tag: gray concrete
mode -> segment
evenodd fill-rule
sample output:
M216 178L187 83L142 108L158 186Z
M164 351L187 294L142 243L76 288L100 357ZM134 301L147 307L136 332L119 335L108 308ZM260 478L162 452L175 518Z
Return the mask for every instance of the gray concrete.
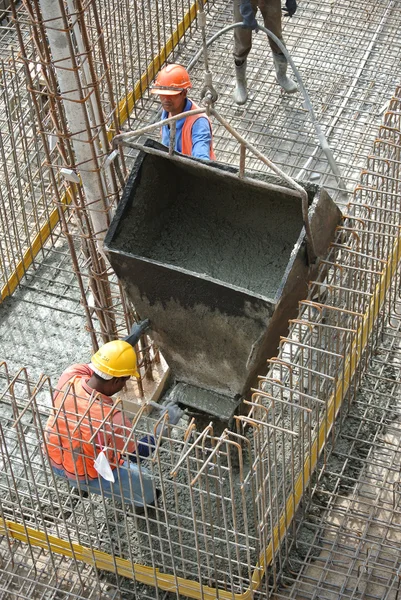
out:
M56 385L59 376L66 367L75 362L89 362L92 351L90 337L85 329L86 323L84 312L80 304L80 297L78 287L70 284L73 276L72 267L68 261L61 265L60 252L68 250L67 242L59 243L58 252L48 251L41 265L37 264L11 298L6 298L0 305L0 361L6 361L10 372L13 376L21 368L27 365L30 378L34 381L43 373L51 377L53 385Z
M270 299L274 299L302 227L301 203L295 198L272 193L260 188L251 188L239 180L227 181L222 175L213 177L213 172L206 178L204 172L177 165L156 157L147 157L141 170L140 179L135 181L135 200L124 216L124 220L114 241L114 246L123 251L221 281L228 285L245 289Z

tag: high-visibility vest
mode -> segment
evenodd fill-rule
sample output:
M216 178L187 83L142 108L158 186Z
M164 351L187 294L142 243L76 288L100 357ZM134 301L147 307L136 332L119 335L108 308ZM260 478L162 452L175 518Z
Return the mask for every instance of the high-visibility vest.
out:
M73 479L80 478L97 479L98 475L93 465L95 459L102 446L107 443L105 437L112 432L112 406L102 401L101 394L91 398L82 385L82 377L76 377L68 382L54 397L53 402L57 416L50 416L46 426L46 446L53 466L64 469L67 475ZM112 469L122 462L120 454L109 447L106 454L108 461ZM101 428L95 438L96 450L93 441L89 441L101 426ZM65 393L68 385L72 387L66 395ZM78 427L77 426L84 414L85 416ZM106 422L101 425L106 418ZM62 403L63 407L59 410Z
M192 135L192 129L195 122L200 118L207 118L209 122L210 129L212 137L210 147L210 159L213 160L216 158L213 149L213 135L211 123L209 117L205 114L199 114L197 115L192 115L186 118L185 118L182 130L181 146L182 146L181 150L182 154L192 156L192 148L193 144ZM192 105L190 110L194 110L200 108L191 100Z

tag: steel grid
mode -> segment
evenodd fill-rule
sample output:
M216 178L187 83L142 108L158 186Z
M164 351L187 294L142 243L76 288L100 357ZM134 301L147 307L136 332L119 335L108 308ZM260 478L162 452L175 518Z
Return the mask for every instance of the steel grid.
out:
M354 510L360 523L373 520L368 490L362 499L356 496L355 480L360 472L365 488L381 486L378 476L368 470L381 462L371 455L382 441L384 429L395 433L399 426L387 423L397 415L398 371L389 372L389 352L393 352L399 331L397 323L400 250L400 92L398 88L380 131L372 154L316 282L311 282L309 298L301 303L300 310L267 374L260 377L259 388L254 390L249 415L236 417L237 430L214 437L211 428L199 433L188 421L167 435L146 466L152 471L154 484L162 490L158 508L141 515L130 504L122 506L114 499L92 497L77 500L66 484L53 479L40 446L44 420L50 409L51 383L45 377L33 387L23 370L13 382L3 364L2 457L2 515L6 539L29 539L28 552L39 542L55 556L63 543L76 559L119 573L115 589L121 596L127 577L167 590L175 589L178 596L215 598L215 585L221 598L247 598L249 593L269 597L282 584L294 581L290 573L299 568L326 543L318 538L319 519L313 523L314 499L318 499L322 513L327 509L328 530L341 512ZM388 556L399 530L397 513L386 495L377 520L380 527L387 521L387 537L374 557L371 550L367 557L381 574L376 584L390 590L396 574ZM155 426L151 418L138 418L126 435L138 439ZM356 559L352 562L360 580L372 569ZM388 478L397 471L398 444L389 460ZM350 533L347 543L351 546L362 536ZM345 588L355 576L351 568ZM385 517L390 510L391 524ZM345 544L342 528L340 542Z
M49 223L52 206L47 200L54 195L49 179L49 169L45 167L43 147L38 139L34 125L33 104L26 90L26 83L23 65L17 63L15 53L9 59L9 64L2 62L1 67L0 100L3 116L0 122L0 138L2 170L1 185L1 226L3 231L1 249L1 277L2 299L7 293L8 283L13 273L17 271L17 266L28 249L35 245L35 240L42 236L44 224Z
M298 533L303 542L304 558L294 557L291 562L291 568L296 577L289 572L284 579L286 586L292 586L289 591L277 594L276 598L296 598L329 600L362 597L391 600L398 597L400 589L399 567L401 530L401 515L399 506L400 488L401 441L399 420L400 410L400 391L401 321L392 311L380 344L377 348L369 371L363 379L354 403L347 417L339 427L331 452L331 456L314 488L311 500ZM358 423L358 427L350 428L350 420ZM305 538L305 528L310 531L309 539Z
M11 55L6 69L2 71L4 82L3 98L6 118L1 126L5 184L2 188L2 226L3 232L1 250L2 282L2 298L11 294L24 277L29 266L33 267L22 285L18 298L42 308L51 306L64 313L85 318L93 348L97 350L99 337L105 341L116 336L124 336L134 317L118 283L99 252L89 222L82 189L67 188L60 174L61 166L86 168L76 164L58 87L43 38L37 4L26 4L13 8L16 28L10 30L14 43L19 35L20 56ZM88 94L101 106L99 116L92 115L95 125L87 134L92 146L101 145L103 154L98 157L103 161L108 142L106 127L116 130L122 109L116 110L107 55L115 46L115 39L102 35L98 6L93 2L82 5L77 1L71 11L72 2L63 8L71 36L79 43L74 28L79 27L82 34L81 45L75 58L82 75L81 98ZM107 201L113 211L118 189L115 176L108 180ZM145 377L151 378L148 343L145 337L141 342ZM124 19L120 21L121 37L126 45L131 39L127 34L138 35L137 29L132 30ZM148 37L142 40L143 51L148 52L148 43L160 52L160 39L157 47ZM56 263L62 264L64 268L58 268L44 277L45 269ZM178 10L187 8L184 4L174 6L174 15L179 22L182 18ZM68 245L60 241L59 221ZM110 15L103 10L101 16L107 23ZM33 190L28 202L26 190ZM92 111L97 106L93 100Z
M53 237L53 231L69 203L75 204L73 212L68 211L62 226L73 247L81 242L83 258L75 257L70 268L76 271L84 310L93 345L97 347L97 336L103 337L125 332L133 318L121 291L102 262L102 256L92 257L92 264L88 264L88 256L97 251L88 239L87 216L80 213L86 202L81 190L67 189L59 171L62 167L86 169L75 162L58 86L47 50L42 27L47 21L41 19L37 3L14 3L14 24L11 20L0 29L0 41L5 47L5 60L2 71L2 96L4 120L0 124L3 171L5 179L1 187L1 228L3 232L1 248L1 277L2 299L13 292L32 264L38 268L47 252L41 251L48 237L54 246L58 236ZM163 14L145 3L133 5L125 0L82 3L77 0L63 4L66 25L76 46L74 58L81 77L80 98L91 97L92 108L89 115L93 125L88 135L101 163L107 153L109 131L115 131L124 120L147 84L149 62L154 61L154 68L158 68L179 42L185 39L194 27L195 8L189 2L166 2ZM113 209L119 190L115 175L110 176L105 199ZM89 282L96 307L96 322L90 319L86 290ZM67 227L77 215L81 220L81 228Z
M370 413L375 404L362 402L355 393L382 330L389 307L398 314L397 294L389 292L386 300L374 292L379 281L384 291L393 276L398 257L397 249L386 275L382 278L389 251L398 238L399 188L399 90L385 116L385 124L349 209L349 213L317 283L312 285L309 301L302 304L300 315L281 347L280 362L275 361L257 392L247 435L242 441L245 449L251 448L247 464L252 466L247 482L255 491L255 502L248 502L246 494L238 505L250 521L237 529L231 523L235 520L237 496L232 493L237 468L229 461L238 462L242 451L230 451L234 436L228 440L206 436L209 446L203 447L197 432L188 432L194 445L185 465L179 468L187 475L184 483L167 480L165 486L172 494L173 509L156 511L156 516L134 517L138 534L126 525L126 513L113 501L100 502L95 498L78 500L77 508L69 514L68 508L74 499L69 490L61 489L60 502L49 499L58 487L53 485L40 451L41 431L39 416L49 410L50 386L44 382L45 390L15 430L11 422L33 396L34 385L23 374L13 386L3 367L6 395L1 403L5 408L10 403L15 408L12 417L4 407L1 420L4 430L3 459L7 467L3 476L4 505L7 515L26 526L59 532L62 538L70 533L79 541L111 548L111 561L117 555L130 557L135 550L146 565L174 571L170 560L178 551L177 569L191 579L203 579L202 591L206 593L208 585L219 585L228 590L243 591L251 580L251 569L260 574L264 570L256 565L259 550L270 546L272 555L277 553L277 561L269 566L260 594L270 595L271 589L281 581L291 582L290 570L306 561L291 553L294 547L306 546L306 555L311 556L319 543L317 538L304 543L300 526L295 520L289 535L272 540L272 531L277 531L285 501L295 502L297 475L303 473L301 491L304 499L300 514L307 525L312 521L307 512L326 473L341 481L326 495L328 511L356 479L344 474L340 467L327 466L330 456L344 458L336 441L348 422L342 418L334 428L324 410L327 399L346 373L345 357L350 356L353 371L340 413L345 416L347 407L358 422L357 433L350 436L357 440L345 458L354 457L358 465L367 465L369 454L355 451L355 447L368 439L361 425L363 419L377 429L384 424L384 416ZM377 568L382 589L395 591L397 572L389 566L387 554L391 544L385 540L382 559L376 548L368 557L373 567L360 560L353 563L361 579L374 576ZM32 561L43 560L51 578L59 561L63 568L85 580L83 565L56 556L16 542L10 537L9 542ZM168 469L186 452L182 429L161 448L157 455L162 468ZM308 481L307 472L319 425L326 438L331 426L335 446L324 445L322 463L317 464L317 480ZM111 593L117 598L129 594L162 597L162 593L142 589L140 584L119 577L110 584ZM377 397L387 396L387 390L380 388L389 378L380 374L378 384L361 382L375 391L374 402L381 408ZM216 497L207 488L209 484L218 485L221 498L221 519L210 512ZM29 591L36 590L37 574L29 570L26 578ZM372 21L378 26L385 2L372 11ZM197 525L200 531L193 529L193 537L183 543L178 537ZM340 593L347 594L353 583L352 570ZM11 568L6 560L4 591L10 584ZM100 515L102 522L96 532L87 528L88 519L98 524ZM162 484L159 462L155 460L155 478ZM361 147L361 157L367 143L374 135L369 131ZM211 460L210 447L220 443L218 451ZM369 442L371 449L382 442L378 436ZM398 522L394 519L389 532L396 535ZM99 592L102 583L94 571L94 581ZM358 349L358 361L352 362L352 349ZM245 420L240 419L239 430L243 439ZM363 418L351 410L362 405ZM289 512L284 515L284 526L291 525ZM138 551L138 535L147 542ZM363 513L356 499L352 511ZM329 560L322 573L325 577L332 565ZM190 514L180 515L183 501ZM344 128L344 137L353 136L353 130ZM12 461L7 456L9 446L16 456ZM192 486L204 465L210 465ZM382 96L368 107L375 110ZM78 588L84 595L85 585L81 580ZM163 508L170 496L164 492ZM369 323L369 314L374 314L375 323ZM366 346L357 346L366 337ZM257 536L249 527L256 525ZM111 525L116 528L115 536L110 531ZM14 473L18 486L11 480ZM21 435L16 444L16 431ZM362 317L368 313L367 323ZM181 587L178 595L185 595Z
M120 112L127 115L129 127L138 117L138 111L142 104L142 96L157 71L167 59L175 60L177 42L184 44L194 33L197 25L194 19L193 3L189 0L174 0L163 3L160 11L160 5L153 5L145 0L133 4L123 0L107 0L103 5L99 15L103 31L105 45L114 95L119 101ZM206 11L212 3L208 2L206 6ZM131 102L134 94L136 103ZM100 55L97 62L101 65ZM88 22L92 16L88 13Z
M401 24L398 3L392 0L378 2L362 3L347 1L325 4L313 1L302 2L293 18L284 22L284 36L287 47L301 73L316 113L331 146L349 191L357 184L359 176L392 93L401 78L400 54ZM293 177L316 182L330 190L340 204L346 204L344 198L338 195L337 185L320 150L306 109L299 94L288 96L282 94L275 82L270 50L264 33L254 34L253 47L248 59L248 84L250 95L245 107L237 107L232 100L234 69L232 54L232 33L230 32L213 44L210 49L210 67L219 97L216 107L230 122L233 127ZM239 151L236 143L218 123L214 122L214 138L217 161L239 165ZM210 8L207 27L208 38L231 22L231 2L217 2ZM199 49L200 37L196 31L177 55L177 61L187 65ZM197 102L203 85L203 65L201 57L191 72L194 90L192 95ZM155 117L159 105L152 96L142 110L149 111L149 121ZM247 169L266 170L265 165L250 157L247 161ZM129 127L142 126L145 115L142 111L137 122L129 123Z

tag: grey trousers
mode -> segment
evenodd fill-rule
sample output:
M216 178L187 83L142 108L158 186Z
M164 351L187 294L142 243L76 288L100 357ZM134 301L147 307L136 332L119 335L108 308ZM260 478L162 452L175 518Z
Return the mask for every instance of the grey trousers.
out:
M282 13L281 0L250 0L255 13L256 14L258 7L262 15L265 27L271 31L277 37L282 41L282 28L281 23ZM252 30L245 28L238 28L234 30L234 45L233 54L236 61L242 62L247 58L252 46ZM234 18L234 22L242 22L242 17L240 13L240 0L233 0ZM270 38L268 38L272 52L278 54L283 54L277 46Z

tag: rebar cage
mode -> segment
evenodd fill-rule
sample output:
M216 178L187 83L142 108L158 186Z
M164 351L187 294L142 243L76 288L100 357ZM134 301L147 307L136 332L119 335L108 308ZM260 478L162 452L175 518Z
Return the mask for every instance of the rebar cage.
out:
M97 349L97 334L104 342L126 330L134 318L119 287L95 247L93 229L83 209L85 202L81 186L65 179L63 170L74 171L87 168L74 159L73 138L84 134L80 132L70 135L62 102L69 102L68 94L60 94L56 76L57 64L53 65L45 39L46 18L42 18L38 3L11 3L0 31L9 52L3 52L0 88L3 119L1 130L1 159L3 178L1 208L1 300L12 294L23 279L32 263L38 270L53 248L72 256L73 264L67 268L77 276L88 328L92 333L92 346ZM133 5L125 0L112 0L99 7L96 2L59 3L67 33L71 38L71 55L76 76L78 101L89 103L86 135L91 154L97 157L96 173L105 186L103 205L107 218L115 206L121 185L112 167L105 168L102 164L110 151L110 137L128 120L154 75L168 56L174 57L175 48L195 27L196 7L187 2L170 2L165 4L163 12L144 3ZM57 243L60 236L60 224L69 245ZM72 310L82 313L74 306Z
M248 415L236 417L236 429L215 437L212 426L200 431L183 419L175 430L169 429L157 442L152 458L138 466L151 472L153 485L161 490L157 505L142 514L119 498L93 494L84 499L51 473L42 445L44 424L51 411L52 385L47 377L32 385L25 369L12 377L2 364L2 520L3 546L10 570L30 554L32 568L25 567L24 582L35 580L45 587L60 577L59 588L72 584L79 597L87 597L88 576L101 594L111 589L116 598L130 593L150 598L149 584L178 596L198 598L247 598L259 593L270 598L281 582L292 581L294 565L303 563L298 548L306 545L298 508L302 504L301 515L308 512L319 494L320 509L328 508L327 536L322 545L329 544L334 495L344 489L334 487L325 496L319 488L330 471L330 458L336 454L336 441L343 434L356 407L361 406L365 416L373 425L366 443L373 450L376 438L397 433L399 366L397 356L399 340L400 182L401 88L397 88L370 157L334 241L315 282L311 282L308 299L301 302L298 317L291 322L289 335L281 340L280 351L254 391ZM371 564L386 559L399 535L398 480L399 443L396 437L377 465L390 465L387 480L369 474L368 450L360 460L365 467L362 484L357 484L358 472L347 478L348 493L356 494L361 485L368 485L383 497L385 515L392 517L379 550L369 550L369 540L364 540L365 563L359 569L359 580L365 580ZM155 431L153 417L139 414L125 437L135 440ZM387 577L377 588L391 594L398 576L396 566L390 567L388 560L380 567ZM46 563L46 574L37 566ZM359 427L352 437L355 446ZM352 449L346 456L352 461ZM89 577L88 565L94 566Z
M400 26L397 0L367 3L344 1L329 5L307 0L284 29L287 45L299 62L349 188L357 185L331 251L270 367L255 389L248 416L238 417L234 430L215 436L212 427L200 432L184 419L176 429L168 428L151 458L138 466L152 473L154 486L161 490L157 507L142 514L119 499L93 494L85 499L52 474L43 446L44 426L52 411L53 384L47 376L32 380L31 370L17 368L13 355L1 365L1 590L6 598L100 598L235 597L352 598L369 591L370 597L391 599L399 596L399 393L400 311L399 307L400 89L388 100L399 80ZM81 186L65 182L60 169L85 168L75 162L54 71L43 40L38 4L28 3L13 7L13 21L2 21L1 122L1 263L3 300L18 287L24 301L40 306L43 290L52 315L58 311L86 322L92 347L125 331L135 317L96 246ZM80 87L82 100L88 94L104 119L85 133L102 161L109 154L108 139L120 126L134 128L159 110L146 95L146 86L168 57L186 63L199 45L195 6L186 2L164 2L162 11L147 3L109 0L105 3L61 3L72 39L77 25L83 32L83 47L74 55L90 67ZM266 40L257 34L249 70L251 98L245 110L234 108L229 100L232 89L231 39L222 39L211 52L215 81L221 91L220 102L233 124L293 175L315 179L336 193L335 185L317 148L306 113L295 97L282 99L266 62ZM208 3L210 34L231 19L231 2ZM216 149L223 161L237 163L233 141L215 127ZM135 441L155 429L155 419L142 413L126 436ZM104 199L112 212L122 181L111 167ZM202 88L203 69L199 64L191 73L195 90ZM123 179L130 155L120 155ZM19 365L35 361L34 353L17 360ZM247 167L259 169L258 163L249 160ZM142 372L148 372L146 350Z

